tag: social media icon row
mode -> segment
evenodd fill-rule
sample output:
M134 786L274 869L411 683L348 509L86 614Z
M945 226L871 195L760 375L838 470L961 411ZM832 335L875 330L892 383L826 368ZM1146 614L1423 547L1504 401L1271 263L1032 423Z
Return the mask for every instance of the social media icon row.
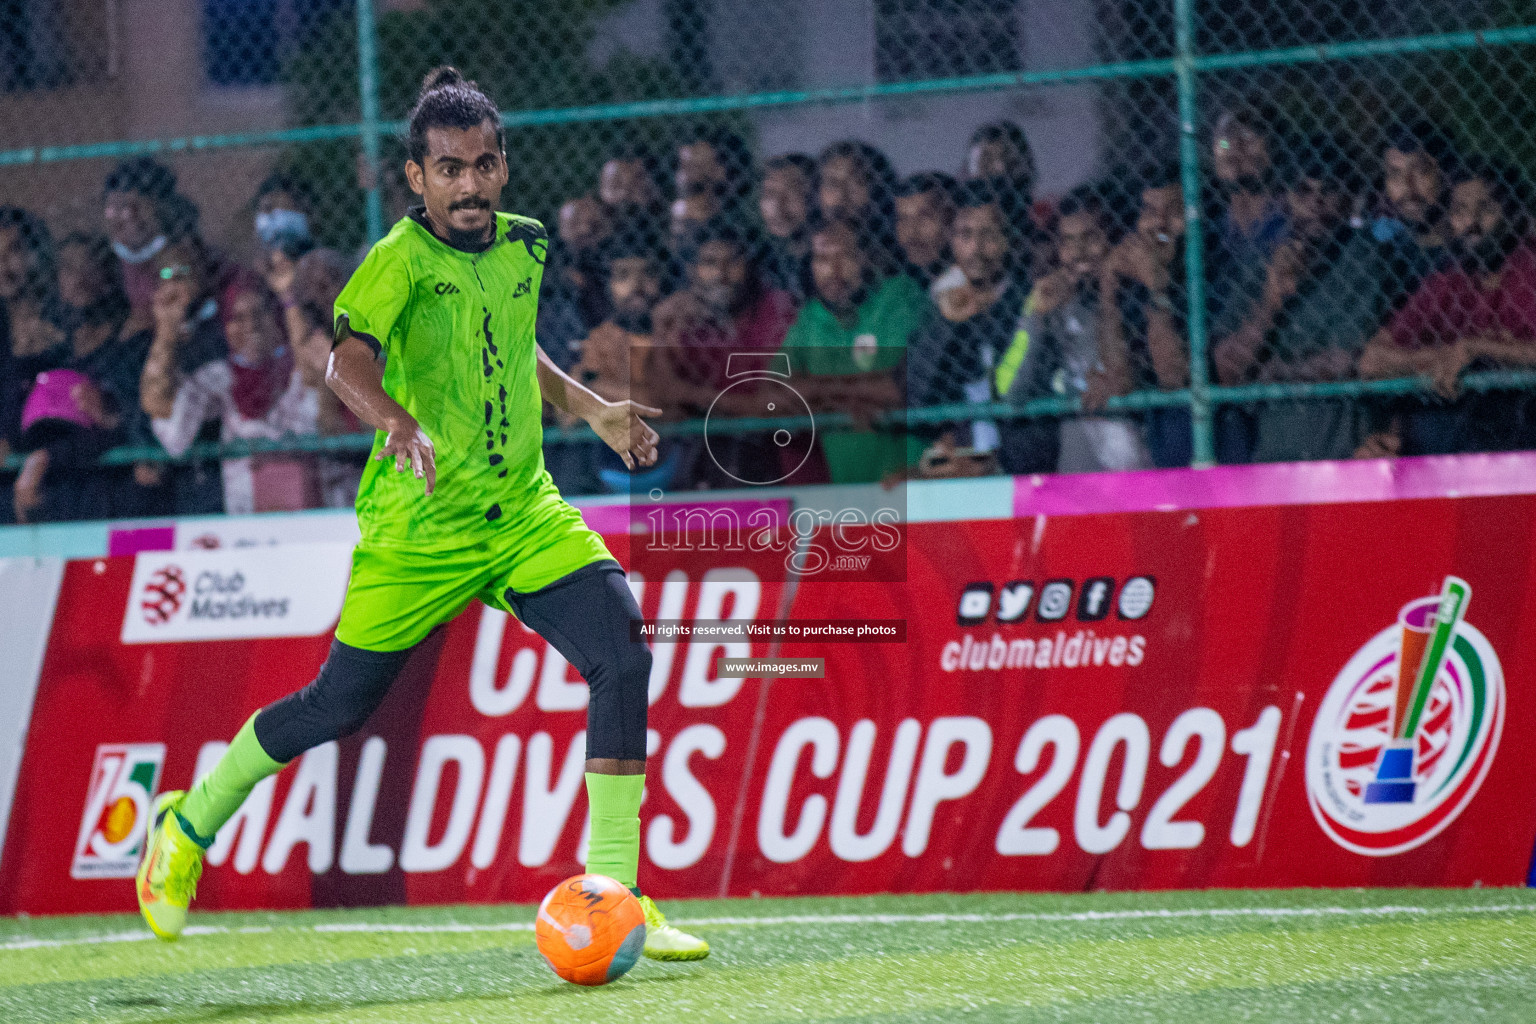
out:
M1095 577L1084 580L1079 588L1072 579L1051 579L1038 586L1030 580L1014 580L997 587L990 581L971 582L962 590L957 609L957 622L961 627L978 625L990 618L1001 624L1024 622L1032 611L1036 622L1059 622L1075 610L1075 620L1088 622L1104 620L1113 611L1120 620L1132 621L1144 618L1151 610L1155 595L1155 581L1152 576L1131 576L1119 587L1114 577Z

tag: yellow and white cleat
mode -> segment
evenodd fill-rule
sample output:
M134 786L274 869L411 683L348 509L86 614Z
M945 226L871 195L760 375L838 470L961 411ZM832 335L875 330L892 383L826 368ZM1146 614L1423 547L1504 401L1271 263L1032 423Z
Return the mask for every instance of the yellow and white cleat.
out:
M185 796L185 792L177 791L161 795L155 801L153 822L136 880L136 890L141 913L155 935L164 940L176 940L185 927L188 909L202 871L204 850L182 827L175 811Z
M642 895L639 899L645 915L646 931L644 949L644 955L650 959L676 962L701 960L709 955L710 947L706 941L690 935L668 924L664 916L650 897Z

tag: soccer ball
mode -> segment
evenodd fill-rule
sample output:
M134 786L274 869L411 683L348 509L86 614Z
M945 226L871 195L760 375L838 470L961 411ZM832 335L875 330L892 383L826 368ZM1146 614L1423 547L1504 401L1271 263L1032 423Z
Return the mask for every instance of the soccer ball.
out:
M610 877L594 874L581 874L562 881L545 896L539 908L535 928L538 949L555 973L567 981L588 986L603 985L626 974L642 953L646 933L643 909L629 890Z

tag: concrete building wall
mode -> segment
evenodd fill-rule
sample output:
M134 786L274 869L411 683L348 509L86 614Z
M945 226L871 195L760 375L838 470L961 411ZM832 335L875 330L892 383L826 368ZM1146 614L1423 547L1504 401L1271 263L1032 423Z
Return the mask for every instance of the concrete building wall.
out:
M1023 91L993 92L828 105L767 108L752 112L762 158L796 150L813 153L829 143L852 136L883 148L903 175L928 168L959 172L969 134L980 124L1003 117L1021 123L1035 150L1041 194L1058 194L1092 175L1100 163L1101 124L1093 87L1050 87ZM872 0L712 0L709 45L715 78L726 92L827 88L876 81L876 11ZM1083 0L1033 0L1016 4L1022 63L1026 69L1081 66L1095 61L1093 6ZM591 55L599 62L623 49L650 58L665 55L664 4L659 0L636 0L604 23Z
M279 87L219 88L208 86L201 55L201 5L198 0L58 0L65 24L111 35L111 45L91 45L92 62L81 69L82 82L67 87L0 94L0 149L273 129L286 123L283 97ZM218 244L238 249L248 243L251 218L245 204L275 158L275 151L240 149L181 155L166 160L176 168L184 192L202 207L204 233ZM100 182L115 160L90 160L0 167L0 201L25 206L46 215L56 232L99 228Z
M89 60L80 81L67 87L0 93L0 149L262 130L284 126L288 116L280 87L231 88L210 86L202 64L201 0L48 0L55 4L69 45ZM813 152L840 138L862 138L886 150L901 173L930 168L958 171L969 132L985 121L1008 116L1022 123L1036 151L1042 194L1059 193L1092 173L1099 161L1101 126L1092 88L1074 87L763 109L752 113L762 158L794 150ZM711 0L707 40L715 77L727 92L833 86L875 81L875 0ZM203 209L205 235L238 254L248 250L250 231L249 197L278 154L275 148L202 151L166 157L180 176L183 190ZM24 205L46 215L57 232L99 228L100 183L113 160L90 160L0 167L0 202ZM1093 61L1092 5L1082 0L1033 0L1017 4L1023 64L1027 67L1069 66ZM598 64L621 50L658 58L667 52L666 0L635 0L605 22L590 53ZM384 8L418 6L421 0L385 0Z

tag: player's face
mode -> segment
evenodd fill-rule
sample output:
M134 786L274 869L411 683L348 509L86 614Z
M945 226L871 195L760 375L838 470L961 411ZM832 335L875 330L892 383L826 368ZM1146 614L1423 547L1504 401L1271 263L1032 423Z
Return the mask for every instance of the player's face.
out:
M908 261L918 267L927 267L943 260L954 216L953 206L947 202L939 191L934 190L896 198L896 227L897 239Z
M560 241L573 251L580 252L590 250L598 245L607 237L611 230L607 208L595 198L588 196L568 201L560 208L558 223Z
M281 334L279 325L270 304L256 291L243 291L236 296L225 324L226 340L232 357L247 365L261 365L268 361L278 346Z
M738 245L724 241L710 241L700 246L696 257L689 270L695 293L709 305L721 311L731 311L736 308L743 294L749 271L745 256Z
M1437 163L1425 153L1407 153L1394 149L1386 149L1383 160L1383 190L1396 215L1407 223L1421 225L1427 223L1434 208L1439 205L1443 184Z
M991 287L1001 280L1006 270L1009 246L1001 212L994 204L957 211L955 218L951 241L956 264L971 284L980 287Z
M677 165L674 181L678 194L687 195L697 191L714 189L723 185L727 179L726 169L714 147L707 142L697 141L681 146L677 151Z
M1292 219L1293 231L1302 237L1316 240L1322 238L1336 227L1344 213L1344 196L1328 182L1318 178L1302 178L1294 183L1287 192L1287 203Z
M154 263L157 293L165 292L175 295L179 301L188 304L205 290L201 263L196 252L187 244L179 242L165 247L156 257Z
M1500 240L1505 222L1504 211L1486 182L1473 179L1457 184L1452 190L1449 211L1449 223L1459 243L1468 251L1476 251L1488 239Z
M131 249L139 249L151 242L159 231L154 205L148 197L132 192L115 191L107 193L104 204L104 219L106 232L111 240Z
M469 129L433 127L427 130L427 152L421 165L409 160L406 165L406 174L412 190L421 196L431 222L447 232L467 238L484 238L492 226L501 192L508 180L508 168L493 125L488 121Z
M1221 181L1247 188L1261 187L1263 175L1271 165L1266 138L1253 128L1240 122L1234 122L1214 139L1213 159L1216 176Z
M58 282L60 299L66 304L77 309L83 309L105 296L110 287L110 282L103 268L93 259L89 247L79 244L72 244L60 248L58 255Z
M762 195L757 196L757 212L762 213L763 225L774 238L790 238L805 225L805 217L808 212L811 184L805 177L805 172L792 164L786 164L763 175Z
M34 261L22 242L20 229L13 227L0 229L0 300L13 300L28 281Z
M780 238L790 238L803 227L807 216L810 184L803 171L791 164L772 169L765 175L759 200L760 212L769 235Z
M1171 253L1187 228L1180 185L1171 184L1144 190L1137 225L1137 231L1143 242L1165 256Z
M304 212L305 206L291 193L281 190L275 190L264 194L257 200L257 213L268 213L278 210L286 210L298 212Z
M1015 146L1001 139L990 139L976 144L968 150L966 161L966 178L974 180L1002 177L1015 178L1023 176L1028 168L1023 155Z
M840 311L853 306L864 284L866 270L864 256L851 229L843 225L836 225L816 234L812 243L812 274L818 295L829 308Z
M673 201L670 210L670 231L675 247L681 247L693 229L719 212L721 208L717 197L711 192L697 192Z
M609 264L609 298L616 312L634 315L648 313L660 297L661 281L653 262L649 257L616 257Z
M828 217L858 217L871 202L870 186L858 162L850 156L836 156L827 160L821 167L818 198L821 211Z
M1098 273L1099 268L1109 249L1108 239L1099 218L1090 213L1082 212L1061 217L1057 228L1057 251L1060 265L1077 280L1087 279Z
M612 159L604 164L600 173L599 194L602 202L611 208L638 207L645 208L653 206L657 198L654 185L642 161Z

